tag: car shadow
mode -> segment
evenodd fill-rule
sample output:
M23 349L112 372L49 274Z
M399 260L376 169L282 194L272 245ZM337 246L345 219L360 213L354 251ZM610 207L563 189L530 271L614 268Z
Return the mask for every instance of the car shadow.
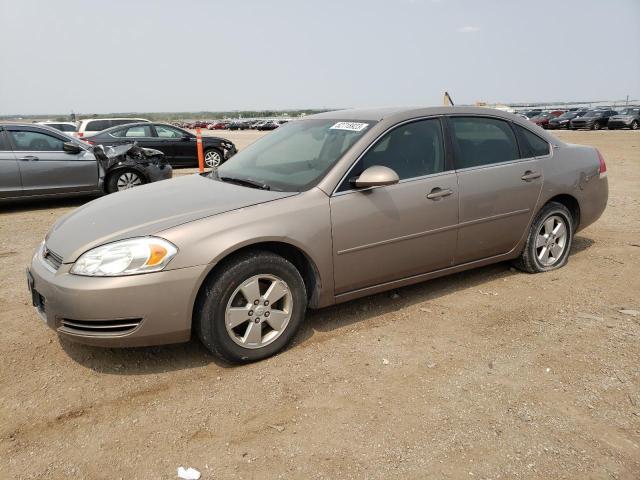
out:
M439 298L456 292L479 287L489 281L504 279L512 276L528 274L513 269L508 261L450 275L413 285L355 300L342 304L318 310L308 310L305 323L288 348L303 347L317 332L326 333L344 328L357 323L401 309L428 302L435 302ZM103 348L78 344L59 337L60 345L71 359L83 366L99 373L121 375L142 375L197 368L213 363L222 368L238 368L239 366L222 361L208 351L198 340L193 338L188 343L150 347L126 348ZM591 247L595 242L590 238L575 236L571 252L574 256Z

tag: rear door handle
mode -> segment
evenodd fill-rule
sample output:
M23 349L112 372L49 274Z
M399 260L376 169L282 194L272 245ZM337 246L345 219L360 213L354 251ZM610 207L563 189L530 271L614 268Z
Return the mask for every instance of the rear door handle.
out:
M450 195L454 192L450 189L442 189L439 187L437 187L432 189L430 193L426 195L427 198L432 200L436 200Z
M37 161L40 159L36 156L30 155L26 155L28 156L20 157L19 160L24 161Z
M525 181L530 181L538 178L542 175L538 172L527 170L523 176L520 178Z

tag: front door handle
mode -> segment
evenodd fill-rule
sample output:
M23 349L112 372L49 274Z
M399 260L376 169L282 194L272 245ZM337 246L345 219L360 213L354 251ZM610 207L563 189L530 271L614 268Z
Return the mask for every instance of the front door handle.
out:
M522 175L521 179L528 182L538 178L542 175L538 172L527 170L523 176Z
M40 159L36 156L30 155L26 155L28 156L20 157L19 160L24 161L37 161Z
M450 189L442 189L439 187L437 187L432 189L430 193L426 195L427 198L433 200L437 200L444 197L451 195L454 192Z

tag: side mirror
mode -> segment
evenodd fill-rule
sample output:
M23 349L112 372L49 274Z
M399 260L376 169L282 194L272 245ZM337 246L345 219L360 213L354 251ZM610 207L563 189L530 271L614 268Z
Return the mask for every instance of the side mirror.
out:
M399 182L399 178L396 172L386 166L375 165L366 169L359 177L352 181L353 185L357 188L365 188L392 185Z
M64 143L63 144L63 151L70 154L77 154L81 152L82 148L78 145L73 142L66 142Z

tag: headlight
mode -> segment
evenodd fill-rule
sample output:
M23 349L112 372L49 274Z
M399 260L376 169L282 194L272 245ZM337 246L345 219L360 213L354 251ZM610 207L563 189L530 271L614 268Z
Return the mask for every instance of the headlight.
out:
M155 237L143 237L133 239L118 241L97 247L86 252L79 257L70 270L72 274L88 276L118 276L139 274L159 271L163 269L177 253L177 247L166 240Z

